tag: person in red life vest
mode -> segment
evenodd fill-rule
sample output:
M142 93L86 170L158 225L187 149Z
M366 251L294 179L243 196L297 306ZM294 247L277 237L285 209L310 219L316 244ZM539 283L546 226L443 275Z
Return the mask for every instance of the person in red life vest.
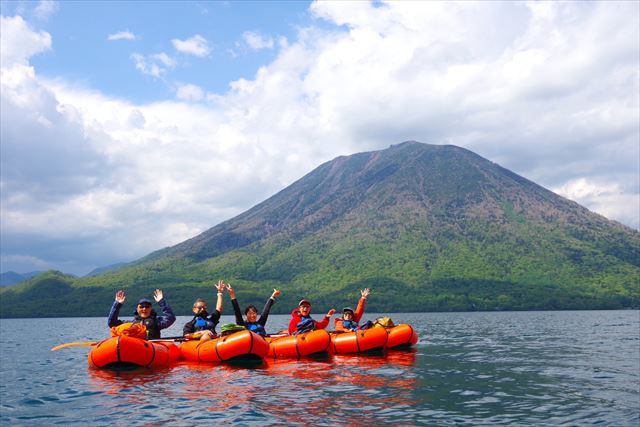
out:
M370 292L370 288L361 289L361 297L358 302L355 312L352 308L348 307L344 308L342 317L334 319L334 327L336 331L354 331L358 330L360 320L361 320L364 311L366 299Z
M303 299L299 302L299 306L292 313L292 317L287 331L291 334L300 333L318 329L325 329L329 324L331 316L335 313L335 309L330 310L321 321L316 321L312 319L310 315L311 311L311 304L307 299Z

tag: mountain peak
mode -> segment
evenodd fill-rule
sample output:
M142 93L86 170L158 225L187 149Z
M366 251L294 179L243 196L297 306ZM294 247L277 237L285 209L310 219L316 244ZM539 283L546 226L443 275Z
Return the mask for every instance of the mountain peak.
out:
M640 233L596 214L464 148L407 141L381 150L342 156L325 163L265 201L191 239L105 274L77 279L50 274L1 290L2 316L44 312L45 307L32 307L35 300L66 311L67 315L91 315L82 311L87 298L108 300L125 282L130 284L133 299L159 287L171 295L172 306L189 307L192 300L210 291L210 278L224 278L242 289L244 303L260 304L274 286L284 292L278 304L285 313L303 296L319 301L321 309L352 303L358 289L373 287L375 297L369 302L371 311L434 311L451 310L619 308L640 306L637 284L640 279Z
M426 144L414 141L406 141L386 149L338 157L320 166L278 193L236 217L224 222L181 244L156 253L152 257L170 254L180 254L199 261L217 256L228 251L263 243L268 239L296 239L311 233L357 227L367 228L372 224L407 228L413 226L433 232L443 228L460 229L466 223L477 221L514 228L521 222L532 222L538 224L598 224L618 229L623 226L612 222L466 149L452 145Z

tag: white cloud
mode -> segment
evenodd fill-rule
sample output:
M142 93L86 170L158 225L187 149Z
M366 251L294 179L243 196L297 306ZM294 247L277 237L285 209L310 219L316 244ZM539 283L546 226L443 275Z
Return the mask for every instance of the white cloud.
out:
M431 143L450 143L465 147L608 217L638 228L639 110L639 45L638 4L633 2L513 3L388 2L375 7L365 2L321 2L312 4L312 12L342 28L301 28L297 38L281 42L276 60L259 68L254 78L234 80L227 94L211 94L190 83L174 84L176 100L141 105L59 81L44 80L27 62L31 56L51 48L50 35L30 29L20 18L2 18L2 216L3 245L24 256L28 241L42 250L32 255L42 260L78 259L77 271L140 257L153 250L182 241L258 203L327 160L340 155L381 148L408 139ZM162 78L177 62L165 53L132 56L138 70ZM206 55L198 43L189 44L183 41L181 53ZM23 50L5 50L5 38L13 39Z
M188 101L192 101L197 102L202 100L205 96L204 92L199 86L191 84L185 84L183 85L179 85L176 92L176 97L181 100Z
M185 54L192 55L199 57L205 57L209 55L211 51L208 41L203 37L197 34L192 37L188 39L184 40L176 39L172 39L173 46L177 51Z
M9 268L4 268L5 265L10 265L13 272L14 271L18 271L22 273L25 273L33 271L43 271L57 268L57 266L49 262L30 255L12 255L6 256L0 255L0 268L2 272L9 270Z
M34 10L34 16L39 20L44 21L48 20L51 16L57 12L59 6L56 1L48 0L41 0L38 4Z
M11 17L0 16L0 27L2 34L0 38L0 57L3 70L15 64L20 64L25 65L31 56L44 52L51 49L51 36L47 33L43 31L33 31L21 16Z
M175 67L175 60L168 56L167 54L163 53L158 53L160 54L155 54L150 56L153 60L157 61L162 64L166 67L171 67L171 68Z
M134 40L137 38L136 37L133 33L128 30L124 31L122 31L108 35L108 36L107 40L111 41L124 40Z
M136 69L142 73L148 75L158 78L165 74L169 69L173 69L176 65L176 61L165 53L161 51L161 53L149 55L144 55L137 53L132 54L131 57L134 62Z
M250 48L254 50L268 49L272 49L274 46L274 41L272 37L264 35L257 31L246 31L242 33L242 38L245 44Z
M635 194L632 190L626 190L620 183L610 182L599 183L595 180L587 178L579 178L570 180L557 188L553 189L554 192L575 201L608 218L614 219L640 230L640 215L639 213L640 197L636 186ZM633 186L635 183L628 183ZM639 185L636 181L635 186Z

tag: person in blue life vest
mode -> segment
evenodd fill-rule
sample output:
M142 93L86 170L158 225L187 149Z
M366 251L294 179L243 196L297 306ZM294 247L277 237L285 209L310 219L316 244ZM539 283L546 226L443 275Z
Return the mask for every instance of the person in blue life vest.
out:
M239 304L236 298L234 289L231 285L227 284L227 290L231 298L236 320L236 324L244 326L249 330L263 336L267 335L265 327L270 310L274 303L276 298L282 293L279 290L275 289L265 304L259 319L257 309L254 305L248 305L244 312L247 319L243 319Z
M344 307L342 317L334 319L334 329L337 331L357 331L359 327L359 323L364 312L366 299L370 293L370 288L361 289L361 297L358 302L355 312L351 307Z
M214 286L217 290L217 299L215 311L210 316L207 310L207 305L206 300L200 299L195 300L192 310L195 316L183 326L183 335L188 338L198 338L202 341L207 341L216 337L215 327L219 322L223 306L223 293L225 286L224 281L220 280Z
M175 322L176 318L172 310L164 298L162 290L156 289L154 292L153 297L160 307L164 315L158 315L153 309L151 299L143 298L138 301L136 310L134 314L134 319L130 322L142 324L146 327L147 333L147 339L160 339L161 335L160 331L169 327ZM115 293L115 300L108 316L108 326L112 327L118 326L126 322L119 320L119 312L126 299L125 291L120 290Z

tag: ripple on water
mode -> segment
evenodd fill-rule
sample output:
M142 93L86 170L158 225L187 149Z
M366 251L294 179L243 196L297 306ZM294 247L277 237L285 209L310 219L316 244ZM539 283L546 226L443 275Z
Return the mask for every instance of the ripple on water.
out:
M42 400L38 399L24 399L20 401L21 404L26 406L43 405L46 403Z
M46 415L35 415L27 416L29 415L21 416L17 416L16 419L21 420L31 420L46 419L48 420L53 418L54 419L61 418L64 416L60 415L52 415L48 414Z
M640 424L637 390L640 353L637 346L638 312L576 312L524 313L438 313L403 315L407 322L415 324L422 338L415 352L399 352L377 357L331 357L324 360L276 361L254 369L234 368L222 365L180 365L164 371L142 370L130 373L112 373L87 369L86 349L69 349L65 352L48 353L48 348L61 342L83 340L83 330L93 319L52 319L50 330L76 330L41 346L47 353L3 352L0 421L2 425L30 424L149 425L301 425L499 425L598 424L635 427ZM0 338L4 344L13 332L21 329L3 320ZM103 330L104 319L95 319L96 325L90 337Z

